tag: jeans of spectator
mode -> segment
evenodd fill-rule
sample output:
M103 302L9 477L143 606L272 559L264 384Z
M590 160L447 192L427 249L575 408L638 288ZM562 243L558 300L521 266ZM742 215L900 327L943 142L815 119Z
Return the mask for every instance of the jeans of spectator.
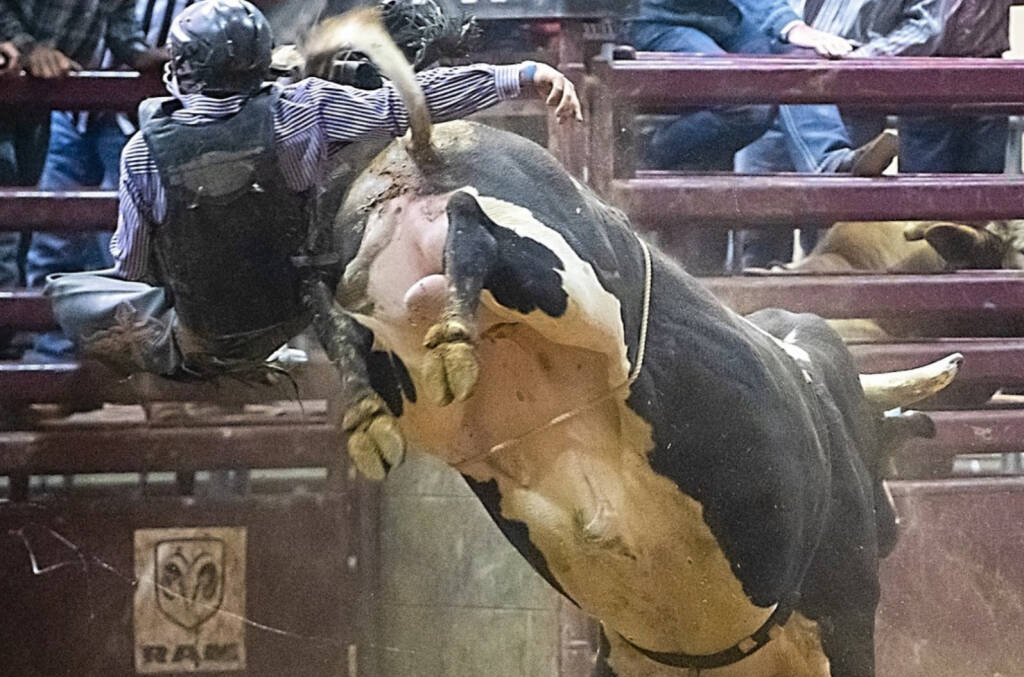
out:
M35 186L42 170L46 155L49 131L48 112L8 110L0 114L0 186L25 187ZM24 284L24 252L27 242L19 231L0 231L0 289L16 287ZM6 349L15 333L14 329L0 327L0 350Z
M120 153L127 139L112 115L91 115L82 129L78 124L78 114L54 110L51 116L51 126L49 151L39 185L42 190L72 190L88 187L117 190ZM94 270L109 267L113 262L108 250L111 233L66 233L34 232L26 256L26 282L29 287L41 287L50 273ZM72 343L58 330L39 334L33 347L37 357L61 358L71 356L74 351Z
M1007 117L993 116L901 116L899 126L900 141L899 164L902 173L1001 173L1005 170L1006 147L1009 136L1009 123Z
M792 164L801 172L831 172L850 158L851 144L838 109L832 105L803 105L797 106L743 105L711 108L686 113L656 131L641 161L650 168L667 169L701 168L705 161L717 161L722 153L730 155L758 138L778 119ZM719 42L701 30L692 27L636 22L631 27L632 43L640 50L709 54L779 54L793 49L771 39L749 19L745 18L732 36Z
M49 113L25 112L5 112L0 115L0 186L30 187L35 186L41 174L46 156L49 130ZM0 288L19 286L23 281L21 255L21 234L17 232L0 232Z
M734 268L766 267L773 263L784 263L791 260L793 252L793 237L791 231L775 229L745 229L737 232L735 240ZM734 169L739 174L762 174L780 172L791 172L796 170L786 143L786 134L780 120L776 120L770 128L758 139L735 154ZM843 112L842 117L849 137L855 146L863 145L883 131L885 127L884 117ZM800 247L806 253L813 249L819 237L819 229L793 224L800 228Z

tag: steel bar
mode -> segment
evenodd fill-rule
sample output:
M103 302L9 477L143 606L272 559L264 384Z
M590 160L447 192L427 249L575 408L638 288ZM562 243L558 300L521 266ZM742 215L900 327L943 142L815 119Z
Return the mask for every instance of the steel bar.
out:
M843 105L913 105L938 107L959 104L1024 104L1024 60L927 57L923 58L829 60L791 57L682 55L669 53L639 53L636 59L595 60L593 71L617 98L628 99L642 106L664 104L691 105L712 105L766 103L788 104L831 103Z
M564 19L591 20L605 18L616 18L628 15L634 2L630 0L460 0L461 8L465 14L474 16L481 20L551 20Z
M32 331L41 331L52 329L55 325L49 301L38 291L22 289L0 290L0 328L14 328Z
M30 108L68 110L89 110L134 111L141 100L149 97L167 95L159 74L141 74L129 71L83 71L70 74L59 81L36 78L25 75L0 79L0 106L16 106L20 108Z
M113 230L117 221L117 191L92 190L88 191L44 191L0 188L0 230L43 230L51 232L65 232Z
M174 381L151 374L136 374L126 378L114 374L94 362L70 362L51 364L26 364L14 362L0 362L0 403L11 405L38 403L82 403L93 405L104 403L131 404L142 402L209 401L225 404L291 400L300 399L314 400L327 399L337 390L337 373L329 363L314 360L294 372L294 383L284 378L274 385L250 385L226 377L213 382L197 383Z
M329 467L336 465L343 440L337 428L322 422L280 425L155 427L123 424L87 426L57 430L0 431L0 473L25 472L32 474L173 471L190 471L239 468Z
M703 282L712 293L737 312L746 313L769 307L779 307L795 312L813 312L828 318L910 317L974 317L988 319L1021 318L1024 314L1024 271L973 271L945 274L921 275L793 275L789 274L703 278Z
M684 223L706 226L776 225L789 227L830 224L839 221L954 219L975 220L1024 218L1024 182L1014 175L902 175L895 177L867 178L831 175L702 175L665 172L640 172L636 178L612 180L610 200L625 209L639 225L664 227Z
M1010 409L1005 410L939 411L929 413L936 425L937 434L934 439L915 439L908 442L899 453L903 456L950 457L961 454L1002 453L1024 452L1024 410Z

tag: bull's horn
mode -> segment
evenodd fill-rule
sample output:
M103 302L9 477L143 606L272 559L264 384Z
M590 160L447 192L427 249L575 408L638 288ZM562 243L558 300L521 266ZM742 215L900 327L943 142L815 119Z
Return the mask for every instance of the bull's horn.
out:
M954 353L933 363L910 370L885 373L860 375L860 380L866 399L871 403L885 410L908 406L924 399L940 391L952 382L963 360L963 354Z
M425 152L429 149L432 128L430 115L422 89L416 79L414 71L399 48L394 43L383 24L379 10L375 8L363 8L350 11L340 16L328 18L312 29L304 45L307 61L322 59L325 55L332 56L344 47L365 54L392 83L400 95L408 110L412 140L410 150Z

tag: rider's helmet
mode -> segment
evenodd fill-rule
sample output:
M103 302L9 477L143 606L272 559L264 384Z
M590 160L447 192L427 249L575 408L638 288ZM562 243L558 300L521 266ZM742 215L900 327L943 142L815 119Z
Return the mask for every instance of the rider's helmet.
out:
M259 87L268 76L273 45L271 28L265 16L253 5L245 0L201 0L178 15L172 24L169 35L170 56L169 73L182 93L200 92L213 95L251 92Z

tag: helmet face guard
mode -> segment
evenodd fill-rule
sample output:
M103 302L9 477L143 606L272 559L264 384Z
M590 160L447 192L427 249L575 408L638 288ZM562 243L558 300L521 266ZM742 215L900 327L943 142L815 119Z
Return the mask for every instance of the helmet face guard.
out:
M250 92L259 88L269 74L273 41L270 25L262 13L247 0L202 0L182 12L172 23L169 38L171 57L168 70L181 93L229 94Z

